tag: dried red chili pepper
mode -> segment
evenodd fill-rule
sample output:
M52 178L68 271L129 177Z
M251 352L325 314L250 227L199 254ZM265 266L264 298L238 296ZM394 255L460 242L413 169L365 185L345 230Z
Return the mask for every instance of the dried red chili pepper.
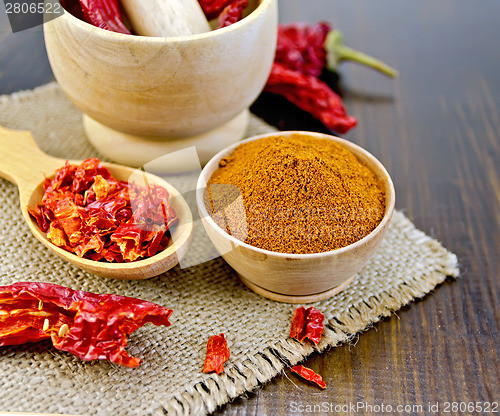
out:
M325 41L324 46L327 56L326 68L331 71L336 71L339 63L345 60L353 61L376 70L390 77L398 77L398 71L381 61L371 56L364 53L345 46L343 43L343 34L338 30L332 30L328 32Z
M290 69L298 71L304 74L319 77L322 72L327 60L324 46L327 35L331 29L330 25L324 22L320 22L310 26L304 23L296 23L278 26L277 51L276 49L275 61L285 66Z
M95 26L111 31L127 34L131 34L131 33L124 23L122 17L119 7L118 0L78 0L82 9L85 20Z
M224 371L223 364L229 359L230 355L226 340L223 333L220 334L211 336L208 341L207 346L207 352L204 364L203 373L211 372L215 371L218 375Z
M168 193L163 187L152 184L146 189L114 178L109 170L101 165L99 159L89 159L78 165L67 164L56 171L53 179L47 178L44 183L45 192L41 202L35 209L28 208L29 213L37 220L40 228L54 244L85 258L113 262L128 262L152 256L167 247L169 240L168 231L179 222L175 212L169 204Z
M223 9L219 16L218 23L218 28L222 28L233 24L237 22L242 19L243 10L248 6L248 0L233 0Z
M316 384L321 388L324 389L326 388L326 383L323 381L321 376L313 371L313 370L303 366L304 365L297 365L299 366L295 366L291 367L291 371L297 374L303 378Z
M295 310L291 326L290 337L295 338L301 342L308 338L316 344L318 344L321 338L323 332L324 326L323 327L324 316L321 312L313 307L306 309L302 306Z
M267 84L265 90L283 96L297 106L323 122L327 128L344 134L358 123L354 117L348 116L340 98L329 86L318 79L325 68L336 72L339 63L345 60L351 60L373 68L389 76L397 76L397 71L377 59L343 45L343 35L337 30L333 30L327 22L320 22L310 26L303 23L294 23L286 25L279 25L277 47L274 66Z
M397 76L397 71L379 60L368 55L343 45L343 34L337 30L333 30L330 24L326 22L321 22L311 25L299 22L286 25L279 25L277 47L275 61L289 68L308 75L319 77L325 67L331 71L337 71L339 63L345 60L350 60L372 68L392 77Z
M345 133L357 125L357 120L353 117L348 115L346 110L342 103L341 98L324 83L314 76L306 75L298 71L292 70L279 63L274 63L269 77L265 87L265 91L281 95L300 108L308 112L323 123L329 129L334 130L340 133Z
M0 346L14 345L51 339L55 348L74 354L83 360L109 360L114 363L129 367L137 367L142 361L138 358L129 356L125 349L127 345L127 336L148 322L158 325L170 326L169 320L172 310L150 302L128 297L110 294L101 295L72 289L54 284L38 282L21 282L6 286L0 286Z

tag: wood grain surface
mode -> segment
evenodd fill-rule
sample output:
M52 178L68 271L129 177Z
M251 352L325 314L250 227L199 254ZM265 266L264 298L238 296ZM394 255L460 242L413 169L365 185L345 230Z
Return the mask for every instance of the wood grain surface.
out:
M352 405L347 414L413 414L417 415L460 414L489 414L485 412L446 410L446 402L500 402L499 330L500 172L500 47L500 2L493 0L474 2L466 0L424 0L416 2L389 0L351 2L336 0L280 0L280 22L328 20L344 32L346 44L377 56L398 69L401 77L392 80L354 64L341 64L339 79L329 76L342 89L348 111L359 119L359 126L345 137L372 152L387 168L395 183L398 209L403 209L417 227L439 240L458 256L461 272L459 280L446 282L433 293L403 309L353 339L351 343L312 357L304 363L323 375L328 387L324 392L303 383L288 373L217 411L224 416L245 415L334 414L336 405ZM38 86L53 79L45 53L41 27L11 34L4 10L0 9L0 94ZM283 101L263 94L253 106L253 111L284 129L326 130L320 124ZM392 412L382 412L374 405L392 406Z

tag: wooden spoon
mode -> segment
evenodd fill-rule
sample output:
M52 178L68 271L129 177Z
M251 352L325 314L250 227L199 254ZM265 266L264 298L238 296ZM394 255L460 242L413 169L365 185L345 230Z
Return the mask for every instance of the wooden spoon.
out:
M67 160L52 157L42 152L36 144L30 132L10 130L0 127L0 176L17 185L19 190L21 209L24 218L34 236L53 252L63 259L88 272L102 277L133 280L149 278L163 273L175 266L186 253L191 241L193 226L191 211L185 200L173 186L157 176L145 173L148 182L157 184L165 188L170 196L170 202L179 217L179 224L175 227L172 237L172 242L166 249L152 257L128 263L114 263L95 261L80 257L53 244L28 213L28 207L33 208L40 202L44 192L43 187L44 179L53 175L55 170L63 166ZM102 163L117 179L127 181L136 170L128 167L109 163ZM81 163L81 161L70 160L71 163Z

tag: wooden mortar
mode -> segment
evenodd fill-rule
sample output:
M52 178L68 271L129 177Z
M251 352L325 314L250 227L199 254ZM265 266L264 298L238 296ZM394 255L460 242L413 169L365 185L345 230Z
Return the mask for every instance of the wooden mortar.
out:
M200 158L203 163L221 149L243 137L248 121L248 108L262 90L267 80L274 57L277 32L277 0L251 0L248 8L252 12L242 20L228 27L194 35L171 37L150 37L120 34L97 28L66 12L62 16L44 23L45 41L50 62L56 79L65 93L84 114L84 124L89 140L102 154L119 163L135 166L140 166L160 156L191 146L203 148ZM157 171L168 171L168 167L158 166Z

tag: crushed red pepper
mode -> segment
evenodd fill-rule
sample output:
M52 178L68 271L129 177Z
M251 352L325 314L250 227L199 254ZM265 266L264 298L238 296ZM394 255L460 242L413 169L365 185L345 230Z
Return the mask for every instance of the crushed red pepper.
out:
M129 262L152 256L166 248L169 242L169 230L179 222L175 212L169 204L168 193L164 188L151 183L145 188L114 178L109 170L101 165L99 159L87 159L79 165L67 163L55 172L54 178L46 178L44 185L45 192L39 205L32 209L28 207L28 211L36 220L40 228L55 245L85 258L98 261L119 262Z
M222 28L234 24L242 19L244 9L248 6L248 0L233 0L223 9L219 16L218 21L218 28Z
M225 8L231 5L231 3L234 3L239 0L198 0L198 4L199 3L207 19L211 20L219 16Z
M206 373L215 371L218 375L224 371L223 364L229 359L230 355L226 340L223 333L211 336L208 341L207 346L207 352L206 357L204 363L203 372Z
M158 326L170 326L169 320L172 310L147 301L111 294L102 295L76 290L53 284L41 282L20 282L7 286L0 286L0 346L15 345L51 339L54 348L74 354L83 360L108 360L119 365L136 368L142 361L138 358L129 356L125 349L127 345L127 336L148 322Z
M297 374L303 378L318 385L320 388L324 389L326 388L326 384L322 379L321 375L318 374L311 369L307 368L302 365L299 365L291 367L292 372Z
M324 315L318 310L313 307L306 309L302 306L295 310L291 326L290 337L298 340L302 342L307 338L316 344L318 344L321 338L324 328L323 322L324 320Z

